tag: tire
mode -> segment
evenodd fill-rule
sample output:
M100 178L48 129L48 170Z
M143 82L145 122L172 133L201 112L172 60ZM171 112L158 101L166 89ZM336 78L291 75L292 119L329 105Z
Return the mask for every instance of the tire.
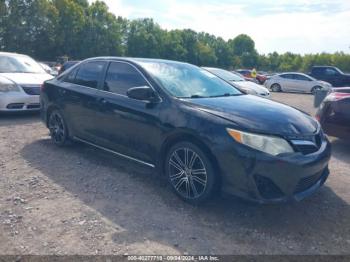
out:
M316 86L311 89L311 92L314 96L316 94L317 90L321 90L323 88L320 86Z
M275 83L276 84L271 85L271 91L276 92L281 92L282 90L281 86L279 84Z
M67 126L62 115L59 110L54 110L49 114L48 126L50 133L51 138L55 145L60 146L65 146L68 142L69 139Z
M208 157L199 147L192 143L188 142L180 142L171 147L167 154L165 165L166 176L173 191L183 200L191 204L196 205L200 204L209 200L217 190L216 191L217 177L215 174L212 161Z

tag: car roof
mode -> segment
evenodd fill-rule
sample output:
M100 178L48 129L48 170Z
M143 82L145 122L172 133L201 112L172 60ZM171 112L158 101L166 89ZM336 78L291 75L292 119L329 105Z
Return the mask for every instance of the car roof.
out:
M19 56L28 57L28 55L15 53L5 52L0 52L0 55L5 56Z
M190 63L176 61L170 60L161 59L145 58L141 58L123 57L110 57L106 56L108 57L97 57L89 58L83 61L105 60L108 60L123 61L136 63L138 64L144 62L165 63L169 63L184 64L188 64Z
M203 69L210 70L219 70L228 71L226 70L221 68L211 67L202 67Z
M335 68L335 66L314 66L311 68Z
M278 74L280 75L291 74L299 75L308 76L306 74L298 72L286 72Z

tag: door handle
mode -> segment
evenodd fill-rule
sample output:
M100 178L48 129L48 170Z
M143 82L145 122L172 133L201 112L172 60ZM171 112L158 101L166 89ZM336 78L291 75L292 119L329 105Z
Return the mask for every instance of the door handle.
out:
M59 89L59 93L63 95L64 95L68 92L64 89Z
M100 100L99 98L99 103L103 105L106 105L108 103L106 99L102 98Z

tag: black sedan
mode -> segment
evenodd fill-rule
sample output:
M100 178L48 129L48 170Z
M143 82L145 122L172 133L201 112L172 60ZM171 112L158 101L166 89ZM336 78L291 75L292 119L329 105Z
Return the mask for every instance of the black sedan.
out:
M103 57L85 60L71 68L55 79L45 82L42 88L41 101L41 111L42 119L49 129L53 142L59 146L63 146L70 140L79 141L157 170L161 175L165 175L175 193L189 203L197 204L207 200L220 190L262 203L292 200L300 200L310 195L323 185L329 175L328 166L331 152L330 145L316 120L302 112L288 106L250 95L246 95L207 71L189 64L162 60Z
M329 135L340 138L345 139L350 139L350 87L345 88L334 88L332 92L327 96L319 108L316 117L320 122L325 132Z

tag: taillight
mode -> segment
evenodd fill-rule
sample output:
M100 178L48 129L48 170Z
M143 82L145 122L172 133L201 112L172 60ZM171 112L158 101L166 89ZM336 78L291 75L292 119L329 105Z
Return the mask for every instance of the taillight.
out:
M328 101L338 101L343 99L348 98L350 97L350 93L333 92L332 92L327 98Z

